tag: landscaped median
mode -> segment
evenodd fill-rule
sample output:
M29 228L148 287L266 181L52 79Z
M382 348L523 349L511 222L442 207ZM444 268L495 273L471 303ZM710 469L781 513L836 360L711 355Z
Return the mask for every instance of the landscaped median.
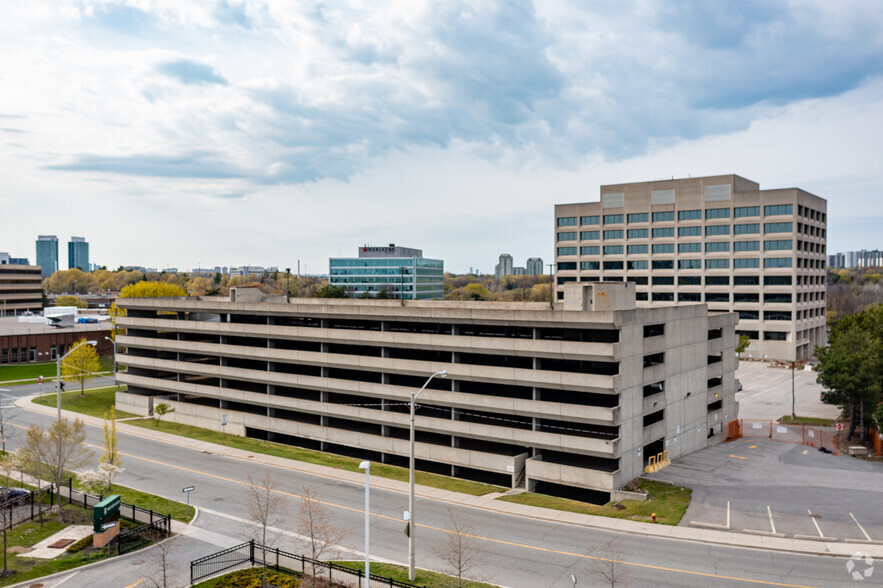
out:
M54 389L57 370L57 362L44 362L42 363L29 363L17 365L5 365L0 368L0 387L38 383L38 377L42 376L44 384L48 392L50 387ZM101 366L100 371L95 373L94 376L112 375L112 358L100 358Z

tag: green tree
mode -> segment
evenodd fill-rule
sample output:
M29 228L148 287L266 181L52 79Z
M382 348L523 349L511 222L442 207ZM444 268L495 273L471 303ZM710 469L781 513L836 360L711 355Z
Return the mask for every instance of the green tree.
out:
M748 335L739 335L738 343L735 348L735 352L738 354L742 353L747 350L747 349L750 344L750 339Z
M92 345L86 343L86 339L83 338L73 344L72 348L77 347L62 361L62 373L66 378L70 378L78 382L81 387L81 395L84 395L84 381L100 369L99 357L95 349Z
M171 413L176 410L167 403L160 403L154 406L154 412L158 418L156 420L158 428L162 418L167 414Z
M334 286L327 284L318 289L315 294L315 297L322 298L347 298L346 290L344 286Z
M147 298L166 297L183 297L187 296L187 292L180 286L176 284L167 282L153 282L144 281L133 284L130 284L121 289L120 298L139 298L143 297Z
M55 306L61 307L65 306L69 307L71 306L79 308L88 308L88 303L76 296L70 295L64 295L57 297L55 302Z

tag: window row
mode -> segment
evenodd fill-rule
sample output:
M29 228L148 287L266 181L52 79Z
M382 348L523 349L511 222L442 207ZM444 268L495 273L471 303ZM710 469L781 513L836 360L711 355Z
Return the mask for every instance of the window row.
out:
M577 217L558 217L557 226L597 225L602 224L647 223L650 219L654 222L665 222L674 221L676 213L672 211L658 211L660 212L596 215ZM747 206L743 207L684 210L677 211L677 217L679 221L699 220L703 218L708 219L760 217L761 206ZM793 215L793 204L780 204L778 205L767 205L763 207L763 216Z

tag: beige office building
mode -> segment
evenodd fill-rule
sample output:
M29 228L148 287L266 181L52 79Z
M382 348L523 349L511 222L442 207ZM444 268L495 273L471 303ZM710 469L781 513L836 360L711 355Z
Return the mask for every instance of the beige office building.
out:
M0 316L12 316L33 313L39 313L43 310L42 295L42 281L41 270L40 266L20 265L12 265L5 263L0 263Z
M117 340L125 352L118 361L129 369L118 378L129 390L117 395L117 409L150 415L155 402L169 402L176 410L163 418L216 430L226 414L226 432L407 467L409 451L409 399L433 374L446 369L447 378L434 377L419 399L415 423L417 468L446 475L599 501L642 473L650 457L667 451L670 459L723 440L724 423L735 418L735 314L708 314L705 304L636 309L634 283L569 284L553 310L548 303L417 301L294 299L262 296L256 289L233 288L230 297L126 298L117 301L128 313L118 323L128 331Z
M555 210L557 296L562 297L565 283L626 280L636 283L638 305L651 306L705 302L710 310L738 312L737 334L749 335L750 345L743 357L792 360L812 357L815 345L826 345L826 200L797 188L762 190L756 182L734 175L601 186L600 202L556 205Z

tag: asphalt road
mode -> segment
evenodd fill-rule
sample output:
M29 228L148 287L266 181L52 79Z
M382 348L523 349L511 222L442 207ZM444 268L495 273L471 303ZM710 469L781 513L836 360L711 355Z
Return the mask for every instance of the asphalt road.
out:
M418 566L441 570L444 566L433 550L451 526L451 515L472 524L485 557L470 575L509 587L572 587L571 573L582 587L604 583L591 571L602 563L587 556L614 558L630 585L663 587L772 585L825 587L855 585L847 571L845 558L787 554L620 534L493 513L418 499L415 511L420 515L416 559ZM190 559L213 552L248 537L252 531L245 503L245 481L248 474L259 477L269 472L278 477L287 507L287 516L277 523L280 548L304 553L302 541L292 534L297 528L298 494L304 484L320 492L335 525L350 532L340 545L356 559L363 547L364 487L260 464L259 455L245 461L192 450L187 447L120 434L120 444L126 470L118 482L173 499L182 499L183 486L197 486L190 499L203 511L188 537L179 538L181 549L175 549L176 565L186 570ZM403 532L402 512L408 507L406 494L374 490L371 499L371 556L400 563L406 562L407 540ZM90 574L100 574L102 586L129 586L146 576L149 556L146 552L138 566L126 559L95 571L81 570L69 585L89 585ZM51 417L14 408L14 423L20 427L32 423L49 425ZM88 442L100 451L101 428L88 427ZM18 434L8 444L14 448L24 437Z

